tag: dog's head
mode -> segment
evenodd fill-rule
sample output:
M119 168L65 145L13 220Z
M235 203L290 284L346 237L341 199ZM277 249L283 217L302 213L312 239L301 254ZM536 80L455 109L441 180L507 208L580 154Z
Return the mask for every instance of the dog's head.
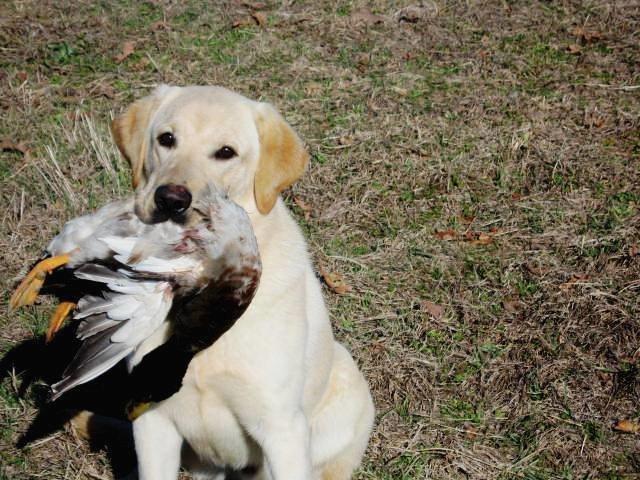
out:
M136 213L144 222L151 223L171 219L188 222L191 216L190 209L192 202L205 193L208 184L212 182L248 211L267 215L273 208L280 192L295 182L303 173L308 162L308 155L300 139L272 105L253 101L220 87L173 87L162 85L150 95L135 102L113 122L112 129L115 140L121 152L130 163L133 171L133 184L136 189Z

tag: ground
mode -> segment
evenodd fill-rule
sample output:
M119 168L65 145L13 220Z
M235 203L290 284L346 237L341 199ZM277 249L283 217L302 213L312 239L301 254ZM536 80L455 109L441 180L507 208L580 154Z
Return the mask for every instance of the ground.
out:
M110 141L109 119L158 83L221 85L276 105L307 143L312 159L306 176L284 196L306 234L319 276L327 278L325 292L336 336L350 348L371 386L377 410L375 429L357 479L464 479L639 478L640 467L639 437L613 429L616 420L638 421L640 388L640 3L629 1L452 1L202 2L146 1L59 2L27 0L0 3L1 156L0 287L0 355L43 332L52 301L9 314L6 305L11 289L65 220L130 192L129 170ZM24 374L5 363L0 384L0 478L113 478L109 457L101 448L90 448L67 427L18 449L15 444L34 418L46 387L37 381L26 389Z

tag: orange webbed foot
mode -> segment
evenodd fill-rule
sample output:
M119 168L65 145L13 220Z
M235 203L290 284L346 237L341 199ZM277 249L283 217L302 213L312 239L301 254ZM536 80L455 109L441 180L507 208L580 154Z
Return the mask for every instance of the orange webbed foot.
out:
M47 275L57 268L68 263L70 259L69 254L65 254L45 259L39 262L25 277L15 290L10 300L9 305L10 309L12 310L25 305L33 304L38 295Z
M57 307L50 319L49 326L45 338L46 343L50 342L59 330L71 311L77 306L74 302L61 302Z

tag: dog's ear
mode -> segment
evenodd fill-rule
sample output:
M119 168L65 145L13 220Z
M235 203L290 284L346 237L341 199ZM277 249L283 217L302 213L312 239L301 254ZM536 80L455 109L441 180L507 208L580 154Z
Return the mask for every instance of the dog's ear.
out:
M301 140L279 113L270 104L260 103L257 108L256 121L260 144L260 155L257 169L254 180L254 192L257 208L263 214L269 213L275 204L279 194L301 177L305 170L309 157Z
M147 153L149 137L148 129L151 118L158 107L163 96L170 87L162 85L151 94L135 102L122 114L113 120L111 128L114 139L119 150L129 163L132 169L132 184L135 189L144 178L144 164Z

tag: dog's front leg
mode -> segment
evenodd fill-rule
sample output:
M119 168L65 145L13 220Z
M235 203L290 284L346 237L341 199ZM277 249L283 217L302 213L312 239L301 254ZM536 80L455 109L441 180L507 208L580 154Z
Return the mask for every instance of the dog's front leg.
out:
M163 415L153 409L138 417L133 423L133 429L136 453L137 455L139 480L175 480L178 476L181 458L181 451L183 440L172 422Z
M273 480L307 480L311 478L310 439L309 425L305 415L301 411L272 416L260 425L261 444L269 471Z

